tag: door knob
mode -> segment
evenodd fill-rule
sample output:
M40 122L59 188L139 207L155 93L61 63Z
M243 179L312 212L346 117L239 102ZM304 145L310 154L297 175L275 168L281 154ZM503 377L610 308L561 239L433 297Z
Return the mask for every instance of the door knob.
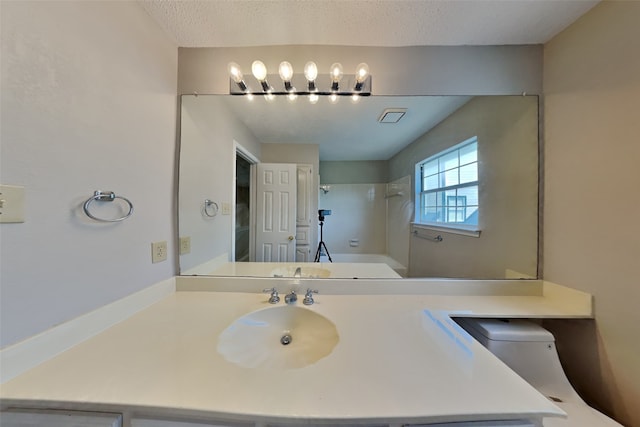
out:
M289 241L293 241L294 240L294 236L290 235L288 238Z

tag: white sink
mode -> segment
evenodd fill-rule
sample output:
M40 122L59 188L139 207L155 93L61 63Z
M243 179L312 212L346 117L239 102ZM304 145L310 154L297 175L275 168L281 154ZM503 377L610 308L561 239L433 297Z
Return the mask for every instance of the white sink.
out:
M222 332L218 339L217 351L228 361L246 368L295 369L310 365L329 355L340 339L334 323L325 317L309 309L302 307L281 305L260 310L250 313L237 319Z

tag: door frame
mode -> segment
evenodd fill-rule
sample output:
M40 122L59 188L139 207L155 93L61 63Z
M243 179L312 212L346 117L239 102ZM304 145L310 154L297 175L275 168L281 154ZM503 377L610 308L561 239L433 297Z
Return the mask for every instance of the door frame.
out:
M245 147L239 143L234 138L233 143L232 179L231 221L231 250L229 256L229 261L235 262L236 222L236 161L238 156L250 163L250 227L249 231L250 241L249 251L250 261L255 261L255 205L255 165L259 163L259 159Z

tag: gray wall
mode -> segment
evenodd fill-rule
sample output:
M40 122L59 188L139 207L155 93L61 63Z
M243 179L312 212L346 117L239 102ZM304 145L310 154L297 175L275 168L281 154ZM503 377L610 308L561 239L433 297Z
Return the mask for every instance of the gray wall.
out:
M415 190L415 164L427 158L474 136L478 136L479 183L479 195L480 211L479 219L480 237L473 237L443 232L420 233L430 235L441 234L445 239L439 243L417 237L411 239L409 267L409 275L415 277L441 277L496 278L505 277L506 271L511 270L532 277L537 276L538 218L537 214L538 194L538 122L537 118L538 104L536 97L508 96L503 97L488 96L474 98L416 141L408 146L389 161L391 180L408 175L414 177L412 186Z
M570 27L545 45L544 98L545 134L544 279L591 293L595 298L595 321L575 322L557 321L552 325L560 344L560 353L573 384L588 402L610 414L625 426L640 426L640 334L637 329L640 322L640 281L638 271L640 256L640 167L640 102L640 2L604 1L591 10Z
M353 74L359 62L367 62L371 69L373 93L377 95L463 95L540 93L542 88L542 47L538 45L524 46L478 46L438 47L434 46L406 47L301 46L271 46L240 48L179 48L179 93L194 93L229 94L228 62L234 61L240 65L246 75L250 75L250 65L256 59L261 59L271 73L276 71L281 60L288 60L296 69L301 70L304 64L311 59L317 63L320 74L327 74L331 63L341 62L347 74Z
M320 182L323 184L354 184L387 183L389 175L388 170L388 161L322 161L320 164Z

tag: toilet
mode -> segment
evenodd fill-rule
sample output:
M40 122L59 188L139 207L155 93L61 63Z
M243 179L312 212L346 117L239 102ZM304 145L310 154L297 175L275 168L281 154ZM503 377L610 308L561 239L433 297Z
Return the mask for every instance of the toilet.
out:
M540 325L524 319L510 319L455 318L456 322L472 336L541 393L555 403L568 414L568 418L545 418L542 423L546 427L581 427L622 426L620 424L587 405L580 397L570 384L563 370L556 350L554 336Z

